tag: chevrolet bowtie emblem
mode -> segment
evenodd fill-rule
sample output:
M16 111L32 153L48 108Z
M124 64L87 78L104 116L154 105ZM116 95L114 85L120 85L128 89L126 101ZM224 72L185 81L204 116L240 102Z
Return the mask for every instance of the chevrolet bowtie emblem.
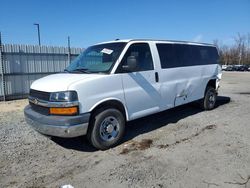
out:
M37 105L38 104L38 100L35 98L29 101L31 101L31 102Z

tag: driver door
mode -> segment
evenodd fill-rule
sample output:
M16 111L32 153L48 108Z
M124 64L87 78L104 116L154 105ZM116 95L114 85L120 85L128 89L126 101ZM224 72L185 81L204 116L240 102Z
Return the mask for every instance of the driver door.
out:
M160 109L160 103L161 99L160 90L159 91L160 86L158 78L158 73L154 69L154 65L149 44L147 43L135 43L131 44L124 56L120 66L121 73L123 86L125 99L129 117L130 120L145 116L159 111ZM122 70L122 66L126 64L127 59L132 56L135 57L137 61L137 69L131 72L127 72Z

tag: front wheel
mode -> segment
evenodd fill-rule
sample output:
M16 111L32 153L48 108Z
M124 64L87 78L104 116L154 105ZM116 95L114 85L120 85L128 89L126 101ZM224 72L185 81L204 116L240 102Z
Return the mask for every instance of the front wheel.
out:
M212 87L208 86L206 90L205 95L202 101L201 106L204 110L210 110L214 109L217 97L217 93L215 89Z
M108 108L110 109L101 109L93 115L90 125L90 130L89 130L87 135L88 139L93 146L99 149L103 150L108 149L115 146L116 145L120 142L123 136L125 129L125 121L124 116L119 110L112 108Z

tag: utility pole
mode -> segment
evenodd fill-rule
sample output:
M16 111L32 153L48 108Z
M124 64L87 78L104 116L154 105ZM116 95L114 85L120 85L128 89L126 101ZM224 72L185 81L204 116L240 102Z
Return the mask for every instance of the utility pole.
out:
M69 65L71 61L71 55L70 42L70 36L68 36L68 61Z
M38 38L39 46L41 46L40 35L40 25L38 23L34 23L35 26L37 26Z
M0 66L1 80L1 85L3 100L4 101L6 100L5 95L5 89L4 74L4 70L3 59L3 55L2 50L3 50L2 46L1 31L0 34Z

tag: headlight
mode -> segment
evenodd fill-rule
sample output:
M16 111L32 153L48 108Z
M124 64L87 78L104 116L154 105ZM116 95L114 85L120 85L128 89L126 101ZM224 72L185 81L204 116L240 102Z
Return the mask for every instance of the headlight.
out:
M66 102L77 101L78 99L78 97L76 91L66 91L62 92L54 92L50 94L50 101L55 102Z

